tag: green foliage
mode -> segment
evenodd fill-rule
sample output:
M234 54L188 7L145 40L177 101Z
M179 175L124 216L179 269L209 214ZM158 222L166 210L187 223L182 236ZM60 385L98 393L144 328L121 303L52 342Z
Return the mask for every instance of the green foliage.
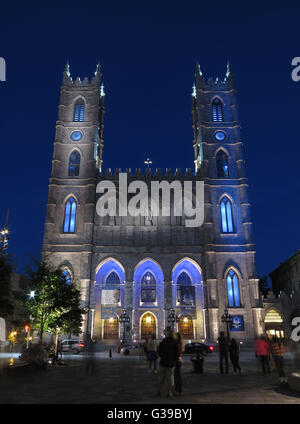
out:
M27 313L34 318L31 327L39 331L41 341L45 331L52 332L79 334L82 321L82 316L86 311L80 307L80 291L74 282L67 284L66 279L61 269L55 268L44 260L40 263L36 263L37 267L35 271L31 271L27 280L28 292L32 291L36 292L34 298L28 298L26 302Z
M13 268L9 258L6 254L1 254L0 257L0 316L6 318L10 317L13 313L14 309L13 302L13 298L11 288L11 276Z

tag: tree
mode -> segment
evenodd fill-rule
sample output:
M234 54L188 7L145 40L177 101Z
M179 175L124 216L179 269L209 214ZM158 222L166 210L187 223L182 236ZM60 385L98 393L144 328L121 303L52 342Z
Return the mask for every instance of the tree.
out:
M14 311L13 298L11 288L11 276L13 268L10 260L7 254L0 254L0 317L7 318L11 317Z
M55 268L44 260L40 263L36 263L37 267L36 271L30 271L27 281L28 289L33 295L27 299L26 304L28 316L31 315L33 317L31 328L39 331L39 337L41 342L45 331L58 334L63 332L68 333L79 334L82 322L82 316L86 311L80 307L80 291L74 282L67 282L65 277L61 269Z

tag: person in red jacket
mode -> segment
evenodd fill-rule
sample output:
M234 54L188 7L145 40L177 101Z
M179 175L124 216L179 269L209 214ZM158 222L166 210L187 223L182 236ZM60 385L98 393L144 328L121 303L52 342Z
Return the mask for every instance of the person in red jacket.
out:
M269 375L271 373L270 364L270 345L267 341L265 337L263 335L256 341L255 346L255 356L260 358L263 374L266 374L266 371Z

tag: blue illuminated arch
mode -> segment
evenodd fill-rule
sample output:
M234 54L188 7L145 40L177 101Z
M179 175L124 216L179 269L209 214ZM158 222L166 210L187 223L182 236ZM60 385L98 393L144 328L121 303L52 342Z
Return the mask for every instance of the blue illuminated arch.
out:
M100 263L96 270L95 281L97 284L106 285L111 285L115 283L118 284L125 282L125 272L123 267L118 261L113 258L109 258Z
M73 121L76 122L83 122L84 120L85 104L83 99L81 98L77 100L74 105L74 112Z
M76 222L77 204L76 200L72 197L71 197L66 201L65 208L65 212L64 221L63 232L66 233L73 233L75 232Z
M227 290L228 306L231 307L240 307L241 305L240 298L239 281L238 277L236 273L233 269L231 269L227 272L226 277L226 284Z
M230 177L229 176L229 168L228 157L226 153L222 150L219 150L219 151L216 156L217 174L218 178Z
M72 280L72 279L71 273L68 268L63 268L62 273L64 277L66 284L71 284Z
M79 176L80 170L80 153L76 150L74 150L71 154L69 160L69 170L68 175L73 177L75 176Z
M217 98L215 98L212 102L212 118L213 122L222 122L223 120L223 105L221 101Z
M225 233L233 233L234 231L234 224L233 219L232 204L229 198L225 196L221 201L220 204L221 224L222 232Z

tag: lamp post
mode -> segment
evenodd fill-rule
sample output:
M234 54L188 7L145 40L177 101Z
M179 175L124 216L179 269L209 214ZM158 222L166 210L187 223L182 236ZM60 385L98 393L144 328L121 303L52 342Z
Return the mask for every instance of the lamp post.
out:
M228 309L226 309L225 308L224 313L221 318L222 322L225 323L226 323L227 332L227 336L228 342L230 341L229 326L230 323L232 323L232 316L228 313Z
M175 311L172 307L170 310L170 313L168 317L168 323L172 324L171 325L172 331L174 330L174 326L175 322L178 323L179 321L179 319L175 312Z
M122 314L121 314L119 319L121 324L123 324L123 336L122 343L124 346L125 342L125 335L126 323L127 325L130 321L130 318L126 311L126 309L123 309L123 310Z

